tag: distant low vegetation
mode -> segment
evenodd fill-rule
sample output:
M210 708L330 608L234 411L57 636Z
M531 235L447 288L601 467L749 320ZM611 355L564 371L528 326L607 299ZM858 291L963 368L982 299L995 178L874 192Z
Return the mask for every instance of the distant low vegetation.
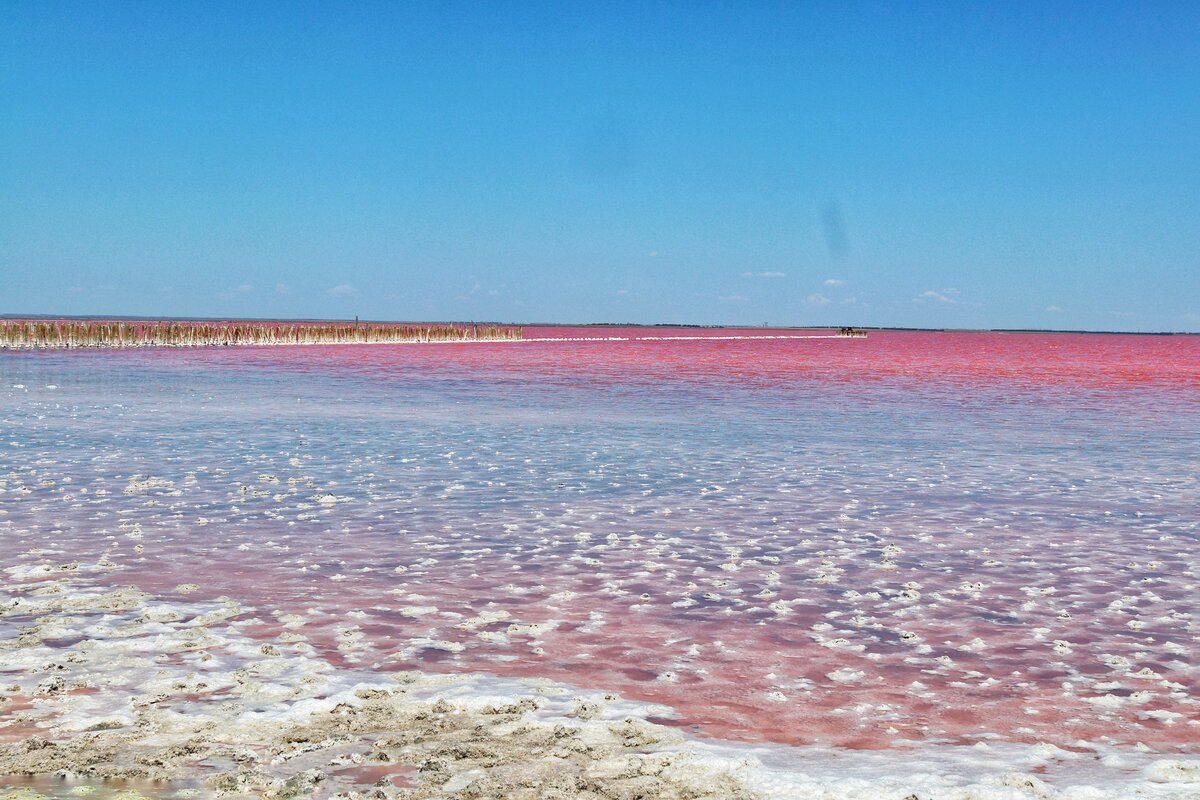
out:
M522 339L524 333L520 327L491 325L330 322L235 322L71 320L0 320L0 348L18 349L33 348L178 346L195 346L439 342Z

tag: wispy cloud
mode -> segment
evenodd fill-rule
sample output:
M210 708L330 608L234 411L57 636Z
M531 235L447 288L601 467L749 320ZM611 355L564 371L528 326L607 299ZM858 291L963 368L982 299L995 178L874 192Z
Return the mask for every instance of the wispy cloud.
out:
M939 290L928 290L922 293L913 300L914 303L923 304L930 302L948 305L960 305L966 307L982 307L982 303L962 299L959 290L955 288L946 288Z
M746 272L742 273L742 277L749 278L769 278L767 279L783 278L787 277L786 273L775 271L765 271L763 272Z
M957 304L961 302L958 298L959 291L954 288L949 288L940 290L928 290L924 292L915 299L915 302L922 303L928 301L933 301L948 304Z
M344 284L340 284L327 290L327 294L334 296L350 296L359 294L359 290L352 285Z
M823 305L830 304L832 301L827 297L818 293L813 293L806 298L805 302L810 305Z
M283 295L287 295L291 293L290 287L286 284L281 282L275 284L274 290L276 294Z
M747 298L744 296L735 294L733 295L722 296L718 298L721 302L730 303L737 303L739 304L747 302Z
M455 299L459 301L469 301L473 300L479 296L482 290L482 284L476 280L472 285L471 289L464 293L457 295Z
M1065 309L1056 305L1051 305L1046 307L1045 311L1052 313L1060 313L1065 311Z
M837 288L845 286L845 281L839 279L833 278L829 278L824 281L823 284L828 287Z

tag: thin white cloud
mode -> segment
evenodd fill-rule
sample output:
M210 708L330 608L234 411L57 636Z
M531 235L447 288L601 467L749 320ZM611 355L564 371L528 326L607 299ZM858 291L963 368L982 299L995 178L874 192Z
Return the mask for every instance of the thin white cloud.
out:
M946 288L939 290L926 290L912 301L918 304L924 304L928 302L933 302L948 305L957 305L976 308L983 307L982 303L961 299L959 290L954 288Z
M274 290L276 294L285 295L290 294L291 290L287 284L280 282L275 284Z
M1060 313L1065 311L1065 309L1056 305L1051 305L1046 307L1045 311L1052 313Z
M67 289L68 293L73 293L77 294L80 293L84 293L88 290L81 286L72 286Z
M829 278L824 281L823 284L828 287L837 288L845 286L845 281L839 279L833 278Z
M956 304L960 302L957 298L958 290L953 288L948 288L940 291L934 290L928 290L924 292L916 298L916 302L924 302L928 300L949 304Z
M732 295L722 296L718 298L721 302L732 303L743 303L747 302L747 298L741 295L734 294Z
M353 286L346 284L340 284L327 290L327 294L335 296L345 296L356 295L360 291Z
M461 301L473 301L481 293L482 287L480 282L476 281L470 290L462 294L456 296L456 300Z
M764 278L773 279L786 277L786 273L775 271L766 271L762 272L746 272L742 273L742 277L751 278Z
M823 305L831 303L832 301L824 295L817 293L813 293L806 298L805 302L810 305Z

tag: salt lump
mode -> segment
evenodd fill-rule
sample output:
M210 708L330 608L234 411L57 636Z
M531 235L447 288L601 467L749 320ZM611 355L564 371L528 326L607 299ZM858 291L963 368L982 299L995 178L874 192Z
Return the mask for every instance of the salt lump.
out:
M161 478L152 476L146 477L134 476L129 479L128 484L123 491L125 495L139 494L144 493L152 489L161 488L173 488L174 482Z
M1146 768L1146 775L1149 780L1162 783L1179 782L1195 782L1200 783L1200 761L1187 761L1163 759L1154 762Z

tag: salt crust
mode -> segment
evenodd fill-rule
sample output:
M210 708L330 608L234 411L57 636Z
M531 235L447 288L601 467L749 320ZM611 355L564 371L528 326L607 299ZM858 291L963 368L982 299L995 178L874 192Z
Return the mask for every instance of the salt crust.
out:
M86 579L101 568L72 565L6 570L12 583L0 587L0 742L0 775L57 775L68 797L107 779L172 781L164 786L200 786L206 796L436 798L737 798L849 800L1115 800L1129 798L1200 798L1200 759L1096 748L1086 753L999 743L880 753L812 747L749 746L692 739L646 718L668 716L671 710L537 680L519 681L480 675L448 676L341 669L315 655L303 636L290 632L273 641L258 640L242 630L257 617L234 601L169 602L128 587L98 587ZM373 785L355 784L354 774L376 777L393 769L398 778ZM0 800L40 796L23 788L0 794Z

